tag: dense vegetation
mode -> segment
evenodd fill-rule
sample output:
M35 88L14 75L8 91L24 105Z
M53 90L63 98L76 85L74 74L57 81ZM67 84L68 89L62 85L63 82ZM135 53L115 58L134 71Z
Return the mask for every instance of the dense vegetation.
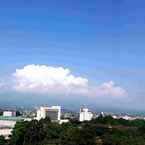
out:
M0 145L145 145L145 121L141 120L127 121L128 120L118 119L119 120L114 119L110 116L106 116L108 117L100 117L91 121L81 123L77 121L73 121L73 120L68 123L67 123L60 125L58 123L54 123L50 122L49 118L43 119L39 121L35 120L33 120L30 122L17 122L10 138L11 139L7 141L2 137L0 137Z

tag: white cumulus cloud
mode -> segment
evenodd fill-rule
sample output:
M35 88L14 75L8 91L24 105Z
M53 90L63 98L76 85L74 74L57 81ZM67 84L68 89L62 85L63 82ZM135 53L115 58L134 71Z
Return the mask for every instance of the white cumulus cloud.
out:
M13 75L15 82L14 89L18 91L25 91L38 92L42 92L54 94L69 94L74 95L93 96L123 96L127 95L127 94L126 90L121 87L114 85L116 84L112 81L106 82L98 86L91 85L88 79L80 76L74 76L70 70L70 69L65 68L61 67L57 67L42 65L37 65L31 64L33 65L28 65L21 69L16 69L16 71Z

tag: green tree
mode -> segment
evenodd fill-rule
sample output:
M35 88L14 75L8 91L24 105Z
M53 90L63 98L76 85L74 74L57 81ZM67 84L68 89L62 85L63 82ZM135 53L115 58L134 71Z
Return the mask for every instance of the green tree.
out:
M4 137L5 136L0 136L0 145L6 145L7 141L6 140Z
M88 127L84 128L82 127L80 128L76 127L73 127L69 128L65 133L64 131L62 135L61 133L60 142L60 144L63 145L95 145L96 143L96 138L95 134L93 130L90 130L92 129Z
M26 132L25 132L23 145L38 145L40 141L41 140L42 140L41 136L40 135L40 128L38 124L38 121L36 120L31 120L33 121L29 122L29 124L28 124Z
M10 145L23 145L24 140L24 136L26 132L28 124L28 122L24 121L20 122L17 122L12 132L12 135L10 139Z

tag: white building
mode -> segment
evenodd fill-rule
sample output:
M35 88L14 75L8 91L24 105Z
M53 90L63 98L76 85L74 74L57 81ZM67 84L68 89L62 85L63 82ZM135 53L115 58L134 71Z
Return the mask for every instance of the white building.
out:
M11 134L14 127L16 123L16 122L20 121L24 121L22 120L27 121L31 121L31 119L30 118L26 118L11 116L13 117L9 116L0 116L0 137L1 135L4 136L7 140Z
M5 116L4 119L2 115L0 118L0 136L4 136L7 140L11 134L14 127L16 123L16 120L11 120L10 117L6 118Z
M4 111L3 114L3 116L8 117L16 116L16 112L14 111Z
M56 106L46 107L41 106L37 111L37 115L36 119L38 120L43 119L47 117L48 117L53 121L60 121L61 117L61 107L60 106Z
M16 121L6 120L0 120L0 136L3 136L7 139L10 137L8 136L12 134L11 133L16 123Z
M60 124L67 123L70 121L67 119L61 119L59 122Z
M4 139L9 139L9 137L11 134L13 129L11 128L3 128L1 129L0 130L0 136L4 136L6 138Z
M15 120L0 120L0 129L3 128L13 128L15 126L16 122Z
M81 108L80 111L79 121L83 122L84 121L90 121L93 117L92 111L91 113L88 109L89 108Z

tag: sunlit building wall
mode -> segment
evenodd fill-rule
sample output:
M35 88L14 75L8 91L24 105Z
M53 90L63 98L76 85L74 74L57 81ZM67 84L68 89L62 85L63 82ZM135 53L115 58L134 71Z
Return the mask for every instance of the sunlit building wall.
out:
M79 121L82 121L80 122L85 121L89 121L93 118L93 114L87 109L89 108L81 108L80 110Z

